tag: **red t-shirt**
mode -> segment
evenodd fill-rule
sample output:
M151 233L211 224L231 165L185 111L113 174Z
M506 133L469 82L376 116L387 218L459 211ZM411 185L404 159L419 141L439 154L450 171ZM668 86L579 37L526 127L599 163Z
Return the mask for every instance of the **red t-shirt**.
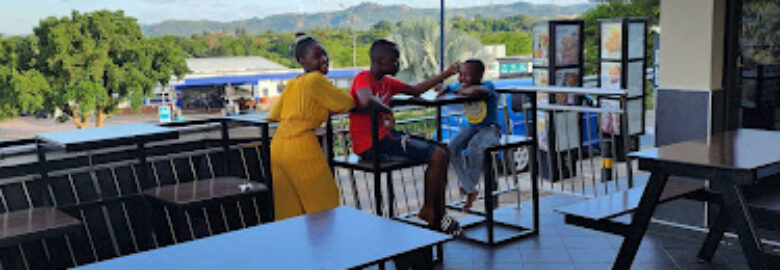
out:
M384 104L389 105L392 96L402 91L408 85L396 79L386 75L382 80L378 80L367 70L361 72L355 76L350 90L350 94L355 101L355 107L363 106L359 102L357 95L358 90L367 88L371 89L372 94L382 100ZM359 154L367 150L371 147L371 115L368 113L355 113L353 112L349 114L350 120L350 132L352 137L354 153ZM385 126L380 123L379 134L381 140L389 131Z

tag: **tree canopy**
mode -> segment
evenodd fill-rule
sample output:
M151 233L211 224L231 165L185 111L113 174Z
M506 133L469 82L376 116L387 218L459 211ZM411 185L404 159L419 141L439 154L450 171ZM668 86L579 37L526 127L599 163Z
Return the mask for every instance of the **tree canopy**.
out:
M0 39L0 118L15 117L20 111L31 113L42 111L50 113L60 109L64 114L61 121L72 117L78 128L86 127L90 115L95 113L97 117L96 125L101 126L104 120L121 102L129 101L133 108L139 108L145 96L149 96L157 84L165 86L172 76L182 77L188 70L182 49L176 45L174 37L144 38L138 24L134 18L125 16L123 12L99 11L84 14L74 11L67 17L58 18L52 17L42 20L31 36Z
M120 102L128 100L135 109L141 105L143 97L150 95L156 84L166 85L171 75L182 76L188 71L180 48L174 46L172 38L145 39L135 19L125 16L123 12L100 11L82 14L74 11L70 17L56 18L51 17L42 21L33 31L38 40L38 70L43 74L54 89L50 98L54 107L60 109L75 120L78 127L85 127L91 112L97 112L97 125L101 126L105 117L113 111Z
M434 76L440 72L440 58L439 49L441 45L439 41L440 37L439 24L433 21L414 21L401 23L387 38L397 43L400 50L400 70L397 77L405 81L414 82ZM482 45L478 39L461 31L450 29L446 30L444 49L445 53L444 65L472 58L480 59L488 65L495 60L490 54L484 51Z

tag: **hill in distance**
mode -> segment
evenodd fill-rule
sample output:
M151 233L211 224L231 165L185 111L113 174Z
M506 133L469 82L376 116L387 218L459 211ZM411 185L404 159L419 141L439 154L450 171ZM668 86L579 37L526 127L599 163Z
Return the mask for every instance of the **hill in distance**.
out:
M367 29L376 23L383 20L395 23L401 20L432 19L439 20L439 9L427 8L415 8L405 5L383 5L369 2L365 2L345 10L308 14L296 14L290 13L274 15L262 18L243 19L230 22L223 22L204 20L169 20L156 24L142 25L143 34L150 36L175 35L187 37L205 32L215 32L225 30L232 30L240 27L246 29L248 34L257 34L269 31L280 32L289 32L306 30L316 28L335 28L350 27L354 29ZM534 17L569 17L578 15L594 5L588 3L563 6L548 4L533 4L525 2L517 2L509 4L476 6L464 8L447 9L447 18L464 18L468 19L478 15L484 18L501 18L519 15L524 15Z

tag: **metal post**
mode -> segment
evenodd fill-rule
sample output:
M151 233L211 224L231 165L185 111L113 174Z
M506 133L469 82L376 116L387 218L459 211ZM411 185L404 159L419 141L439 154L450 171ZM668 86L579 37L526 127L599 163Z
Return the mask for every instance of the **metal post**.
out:
M41 140L37 138L36 143L36 147L38 159L38 167L41 178L41 179L45 185L49 186L48 175L48 170L46 167L46 154Z
M441 143L442 139L442 107L440 106L436 106L436 141Z
M623 114L621 124L621 131L623 139L623 158L626 164L628 185L628 188L633 188L633 179L631 162L628 156L628 154L631 148L630 143L630 137L628 125L629 121L628 120L629 117L628 112L628 102L625 95L621 95L621 103L623 107Z
M332 115L329 114L326 124L326 132L325 137L326 143L326 151L328 163L332 174L333 174L335 178L335 172L333 164L334 157L334 153L333 142L334 144L333 132Z
M495 199L493 195L493 191L495 190L494 173L491 167L493 162L492 153L491 151L486 151L483 161L484 175L485 195L484 193L485 203L487 234L487 242L491 244L494 242L494 217Z
M263 171L265 172L265 183L268 189L267 194L268 202L265 204L268 205L265 210L271 220L273 220L275 216L274 210L273 187L273 181L271 165L270 156L270 142L269 125L266 121L266 123L261 124L261 139L262 145L261 152L262 150L263 159L262 163L265 168Z
M539 228L539 190L538 186L539 182L539 175L537 159L538 145L537 125L538 121L537 116L537 97L535 93L529 94L531 102L531 114L533 118L533 122L530 126L530 133L533 142L529 150L529 168L531 176L532 195L533 211L533 229L538 232Z
M381 181L381 176L379 155L379 151L377 148L379 145L379 137L378 110L371 108L371 123L372 141L372 145L370 151L372 151L372 171L374 178L374 191L375 203L376 215L383 216L382 204Z
M223 172L224 176L227 176L229 171L230 161L229 139L228 126L227 120L222 119L224 120L220 120L221 128L221 139L224 155L224 165Z
M444 72L445 61L444 57L445 45L445 0L441 0L440 3L440 72Z

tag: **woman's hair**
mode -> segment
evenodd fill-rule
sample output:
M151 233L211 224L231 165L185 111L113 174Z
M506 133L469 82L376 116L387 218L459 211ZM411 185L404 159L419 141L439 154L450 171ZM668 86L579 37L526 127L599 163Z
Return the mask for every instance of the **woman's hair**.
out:
M317 44L317 41L311 36L305 33L299 32L296 35L294 46L294 56L296 60L300 63L301 59L303 58L305 54L313 45Z

